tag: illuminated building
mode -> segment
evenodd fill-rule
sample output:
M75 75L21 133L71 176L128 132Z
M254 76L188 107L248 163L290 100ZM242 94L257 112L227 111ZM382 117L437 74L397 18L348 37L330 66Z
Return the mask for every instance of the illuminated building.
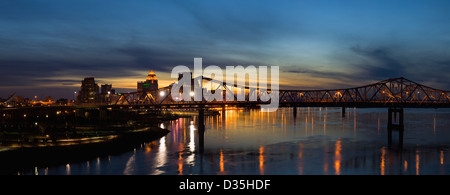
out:
M112 89L112 84L103 84L105 85L101 85L101 93L99 94L104 95L111 95L115 94L115 89Z
M158 80L154 71L152 69L148 74L146 81L141 82L137 82L137 91L140 92L147 92L154 91L158 90Z
M112 84L103 84L105 85L101 85L100 101L103 102L110 102L111 100L111 96L114 96L115 94L115 89L112 89Z
M99 91L99 87L97 83L95 83L95 78L93 77L86 77L82 82L81 89L77 97L77 101L80 103L92 103L96 102L97 96Z

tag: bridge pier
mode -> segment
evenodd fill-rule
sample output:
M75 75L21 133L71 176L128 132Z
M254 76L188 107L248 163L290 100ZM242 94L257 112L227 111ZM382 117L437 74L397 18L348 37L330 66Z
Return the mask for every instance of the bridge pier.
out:
M293 109L293 115L295 119L297 116L297 106L294 106Z
M222 115L225 115L226 110L226 106L224 103L222 106Z
M404 128L403 108L390 108L392 107L388 108L388 129L390 129L403 130ZM398 117L398 121L397 119Z
M222 106L222 111L221 116L222 114L222 120L223 126L225 126L226 112L226 106L224 103Z
M204 108L199 108L198 113L198 129L200 130L202 127L204 130Z
M390 146L392 143L392 132L394 131L398 131L399 133L399 144L400 148L403 144L404 125L403 108L393 108L389 107L388 110L388 145Z
M200 154L203 154L204 148L204 135L205 131L204 116L204 109L203 107L199 107L198 113L199 111L198 118L198 127L199 145L199 150Z

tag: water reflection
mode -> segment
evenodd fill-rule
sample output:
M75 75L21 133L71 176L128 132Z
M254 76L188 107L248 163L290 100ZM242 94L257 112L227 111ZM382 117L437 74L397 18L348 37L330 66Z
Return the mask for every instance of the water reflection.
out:
M336 140L335 149L335 158L334 163L335 173L336 175L340 175L341 165L341 151L342 149L341 142L339 139L337 142Z
M134 153L129 159L126 164L125 170L124 170L123 174L126 175L132 175L134 172L135 162L135 158L136 154Z
M258 110L228 109L224 115L205 117L203 136L196 126L197 118L181 118L174 121L163 122L160 126L170 130L169 134L158 140L144 144L135 150L121 155L110 156L108 161L105 156L83 163L73 163L69 165L37 169L34 173L57 174L188 174L332 174L338 175L351 174L373 174L377 175L402 174L450 174L448 156L450 141L450 131L448 131L450 109L405 109L405 129L401 144L396 144L396 139L392 140L394 144L388 144L387 109L369 109L347 108L346 116L342 117L341 108L297 108L297 115L293 115L293 108L284 108L272 113L261 112ZM393 137L400 135L394 132Z
M70 164L66 164L66 175L70 175L71 174L70 169Z
M223 174L225 173L224 166L225 162L224 160L223 149L221 149L220 152L220 169L219 174Z
M385 161L386 149L387 148L383 147L381 149L381 160L380 169L381 173L379 174L384 175L385 175Z
M189 141L188 148L190 152L186 160L186 163L189 165L194 165L195 157L195 128L192 122L191 125L189 127Z
M420 160L419 151L417 148L416 153L416 175L419 175L419 170L420 162L419 164Z
M260 146L259 151L259 170L261 175L264 175L264 146Z
M303 157L303 143L299 143L298 150L299 150L298 153L298 160L299 158L298 165L298 174L302 175L303 173L303 159L302 161ZM325 166L328 167L328 165ZM328 168L325 169L328 170Z

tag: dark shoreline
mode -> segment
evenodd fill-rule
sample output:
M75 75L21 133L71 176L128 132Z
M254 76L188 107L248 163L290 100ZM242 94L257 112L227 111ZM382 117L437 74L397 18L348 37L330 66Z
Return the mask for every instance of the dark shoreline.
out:
M65 115L63 111L58 115L47 117L41 113L28 114L26 119L21 117L24 113L15 114L13 118L7 118L3 119L4 127L3 132L0 132L1 137L0 141L0 145L5 146L5 150L0 149L0 175L8 175L34 172L33 171L35 167L42 167L62 165L69 163L81 162L104 156L121 154L132 150L138 147L145 142L151 142L164 136L171 131L157 127L156 125L164 121L170 121L186 117L192 117L197 113L190 111L172 112L170 111L157 114L153 113L123 112L119 110L110 113L107 119L102 119L94 114L89 118L77 117L72 111ZM47 124L47 127L37 129L36 123L40 124ZM218 111L210 111L204 115L213 115L218 114ZM71 122L68 127L65 121ZM13 131L16 129L23 129L20 131ZM19 117L14 118L17 114Z
M79 144L31 147L21 147L0 152L0 174L4 175L15 174L19 172L25 172L31 170L35 167L58 165L73 162L79 162L95 158L95 157L118 154L129 151L143 143L153 141L166 135L170 131L156 127L152 127L139 131L131 131L123 132L114 136L113 138L97 142Z

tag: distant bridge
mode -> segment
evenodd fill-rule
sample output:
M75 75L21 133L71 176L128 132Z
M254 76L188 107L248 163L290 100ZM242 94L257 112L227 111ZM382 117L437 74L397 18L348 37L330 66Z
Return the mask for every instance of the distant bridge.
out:
M314 90L279 90L279 106L284 107L383 107L432 107L436 108L445 107L450 107L450 91L441 90L426 86L401 77L389 79L368 85L351 88ZM216 84L212 91L222 88L222 93L223 100L206 101L204 98L202 101L176 101L171 97L170 92L171 87L160 88L156 91L146 92L137 92L121 94L118 99L110 104L118 106L145 106L161 108L172 108L195 107L201 106L208 107L218 107L226 105L237 106L252 106L271 103L263 100L267 98L267 94L265 89L253 88L246 86L240 86L235 84L231 86L216 80L204 77L200 80ZM245 101L238 101L233 89L245 91ZM226 101L226 93L234 94L234 101ZM256 101L251 101L250 97L257 95ZM206 87L202 83L200 86ZM269 89L269 93L274 92Z

